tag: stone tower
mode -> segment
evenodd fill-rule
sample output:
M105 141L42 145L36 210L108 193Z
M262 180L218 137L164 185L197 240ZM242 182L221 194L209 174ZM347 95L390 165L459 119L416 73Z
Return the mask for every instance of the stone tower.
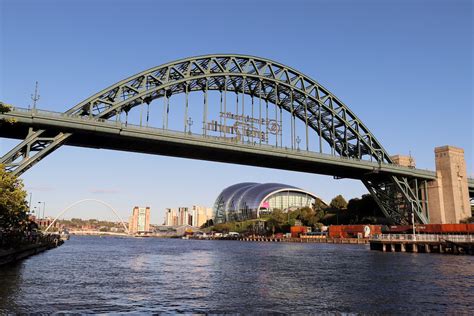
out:
M463 149L450 146L435 147L435 160L436 164L437 180L430 182L428 189L428 199L430 219L430 223L459 223L461 220L471 216L471 212L468 188L466 167Z

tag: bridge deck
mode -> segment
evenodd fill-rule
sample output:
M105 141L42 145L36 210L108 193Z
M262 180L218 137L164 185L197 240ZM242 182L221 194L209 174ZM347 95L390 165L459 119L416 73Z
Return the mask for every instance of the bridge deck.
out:
M0 131L0 136L19 139L24 139L30 127L45 129L53 135L59 132L72 132L73 136L67 141L66 145L127 151L197 159L273 168L329 175L345 178L362 179L366 174L397 175L429 180L436 179L436 174L431 171L404 167L396 165L353 159L331 155L258 144L238 143L229 139L218 138L154 128L136 126L119 122L63 114L63 113L44 111L33 111L17 108L13 108L10 112L2 114L0 118L12 119L16 122L11 125L5 124Z

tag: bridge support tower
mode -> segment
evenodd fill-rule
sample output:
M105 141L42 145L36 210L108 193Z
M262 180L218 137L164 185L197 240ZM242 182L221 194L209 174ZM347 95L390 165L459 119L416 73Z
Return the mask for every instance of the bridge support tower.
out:
M443 146L435 148L435 158L437 179L428 183L428 194L429 198L428 202L430 218L430 223L459 223L461 220L472 216L471 211L468 186L466 166L463 149L451 146Z

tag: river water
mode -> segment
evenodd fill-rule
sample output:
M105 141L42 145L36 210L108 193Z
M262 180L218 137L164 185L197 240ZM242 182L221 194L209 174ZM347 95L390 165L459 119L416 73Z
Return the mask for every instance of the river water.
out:
M177 239L73 237L62 246L11 265L0 267L0 313L21 312L128 313L126 312L245 313L372 313L395 314L474 313L474 257L433 254L389 253L370 251L367 245L350 245L181 240Z

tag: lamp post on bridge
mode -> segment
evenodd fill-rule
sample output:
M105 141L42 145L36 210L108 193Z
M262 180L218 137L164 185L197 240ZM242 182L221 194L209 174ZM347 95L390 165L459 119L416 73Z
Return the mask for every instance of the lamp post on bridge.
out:
M187 121L189 128L188 132L190 136L192 134L191 129L192 124L193 126L193 121L191 117L189 117Z

